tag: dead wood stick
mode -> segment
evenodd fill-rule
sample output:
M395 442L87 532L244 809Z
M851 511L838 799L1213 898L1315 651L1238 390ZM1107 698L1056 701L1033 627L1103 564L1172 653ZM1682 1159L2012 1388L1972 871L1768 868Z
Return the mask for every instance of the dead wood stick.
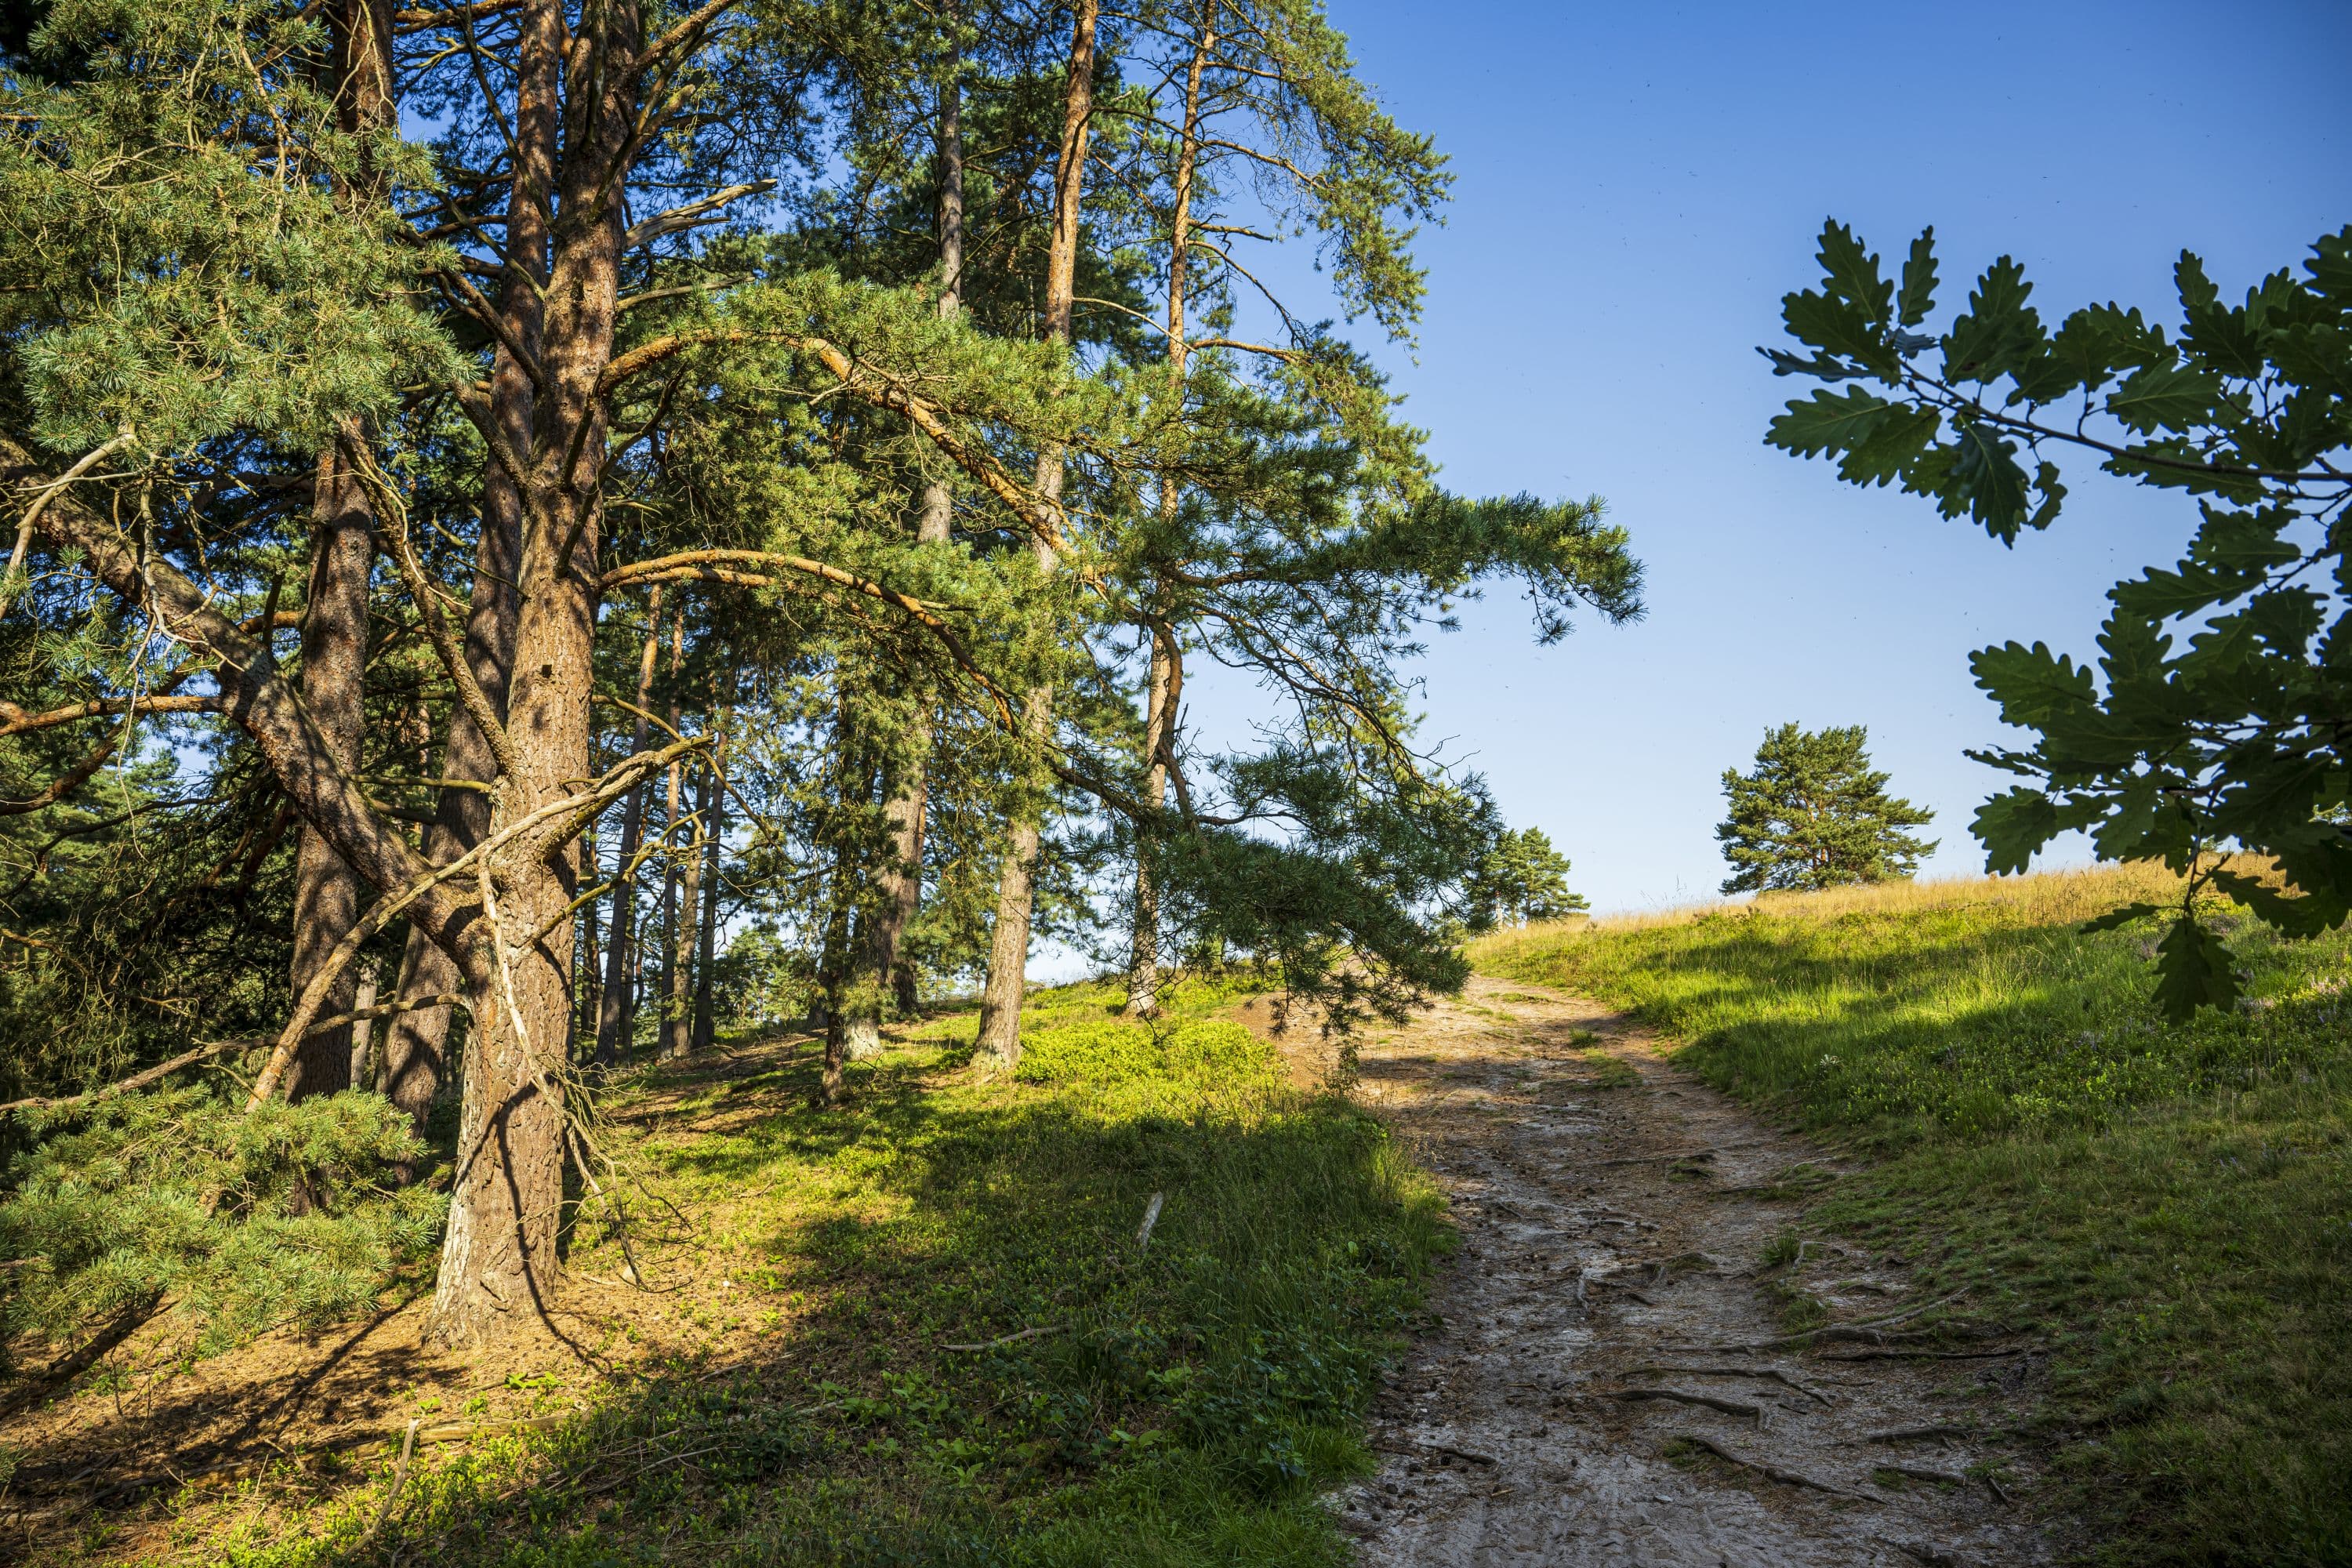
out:
M1656 1163L1666 1163L1691 1160L1712 1160L1718 1151L1707 1148L1673 1153L1616 1158L1593 1163L1591 1168L1607 1168Z
M1943 1352L1922 1349L1877 1349L1843 1352L1822 1353L1818 1359L1837 1362L1854 1362L1905 1359L1938 1360L2000 1359L2031 1353L2032 1346L2001 1350L1962 1352Z
M1606 1396L1622 1401L1669 1401L1714 1409L1726 1414L1756 1419L1760 1425L1764 1411L1758 1405L1702 1394L1697 1394L1661 1387L1633 1387L1610 1392Z
M1842 1447L1870 1443L1892 1443L1931 1440L1955 1440L1964 1438L1969 1435L1965 1429L1953 1426L1932 1425L1873 1432L1857 1438L1847 1439Z
M429 1443L469 1440L473 1437L513 1430L543 1429L560 1426L575 1418L578 1412L523 1418L501 1419L427 1428L415 1432L415 1440Z
M954 1352L981 1352L1052 1334L1060 1331L1060 1325L1045 1325L1013 1332L989 1342L964 1343L947 1343L940 1346L943 1350Z
M411 1419L407 1424L397 1464L382 1508L370 1531L371 1536L380 1531L389 1519L405 1483L422 1417Z
M1968 1478L1961 1474L1937 1470L1927 1468L1896 1464L1881 1464L1873 1466L1874 1472L1882 1471L1907 1479L1944 1484L1963 1485Z
M268 1042L257 1037L210 1042L105 1088L55 1099L31 1098L0 1104L0 1112L44 1109L100 1100L147 1087L181 1068L228 1051L256 1048ZM436 1006L466 1005L466 997L455 994L440 994L383 1004L314 1022L306 1031L306 1038L355 1023Z
M1738 1455L1710 1438L1696 1434L1678 1434L1673 1440L1700 1448L1735 1466L1753 1470L1782 1484L1819 1490L1830 1495L1869 1500L1865 1494L1851 1491L1796 1472L1782 1469L1765 1462Z

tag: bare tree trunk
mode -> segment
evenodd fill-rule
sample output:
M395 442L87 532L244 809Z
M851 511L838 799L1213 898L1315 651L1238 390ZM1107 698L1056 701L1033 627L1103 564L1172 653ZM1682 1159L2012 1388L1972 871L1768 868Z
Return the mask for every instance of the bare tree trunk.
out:
M693 1006L703 869L709 847L698 843L688 856L679 881L680 900L679 922L671 946L675 955L664 1021L665 1055L683 1059L693 1048ZM709 834L714 776L707 766L698 774L696 792L695 833L697 837Z
M657 1058L682 1055L679 1032L685 1026L671 1005L677 987L681 952L678 900L680 881L681 764L671 763L667 776L667 811L664 834L663 924L660 969L655 994L656 1023L655 1047ZM677 687L683 654L683 596L674 608L669 668L672 694L666 717L671 732L679 732L682 714Z
M579 1039L584 1031L593 1055L597 1022L600 1018L602 933L600 930L599 900L590 900L582 910L583 938L580 951L576 988L579 997L572 1026L572 1058L577 1061ZM601 877L601 853L594 824L582 833L583 878L593 884Z
M507 820L562 799L589 766L602 468L607 446L602 380L613 358L625 217L622 195L643 89L638 7L632 0L606 0L580 42L579 89L567 109L541 351L542 390L534 405L520 579L521 604L507 729L516 765L495 805ZM432 1319L431 1336L445 1343L478 1337L511 1311L545 1311L553 1277L566 1147L565 1110L551 1073L572 1006L572 925L565 914L576 889L578 845L524 838L500 856L482 882L499 967L498 1005L486 1006L477 1045L467 1056L457 1164ZM527 0L519 26L561 39L562 16L552 0Z
M354 776L359 771L364 727L363 699L370 584L373 560L373 511L356 468L359 429L352 425L320 455L317 467L311 564L302 628L302 696L341 770ZM291 990L299 997L360 918L364 897L361 879L312 826L300 831L296 874ZM285 1079L289 1100L335 1093L351 1088L352 1034L348 1026L304 1040ZM359 976L355 966L343 967L321 1005L326 1016L352 1012Z
M707 778L705 832L709 837L702 874L702 908L699 924L699 954L697 965L689 1047L697 1053L708 1052L715 1044L715 958L725 831L725 789L717 786L716 778ZM733 719L732 704L720 710L713 768L717 773L724 773Z
M544 310L541 292L549 276L548 204L557 145L562 18L555 0L531 0L520 16L514 130L516 153L506 211L507 268L498 307L509 335L534 354L543 341ZM521 500L513 479L493 462L485 473L475 568L464 642L465 661L496 716L505 719L520 611L517 587L521 570ZM454 705L443 750L441 776L450 781L423 837L424 854L436 865L446 865L486 837L492 817L490 788L499 771L488 741L462 704ZM446 1070L453 1009L445 1006L402 1014L386 1030L384 1090L422 1135ZM502 348L493 357L490 393L494 418L508 443L518 451L529 450L535 411L534 391L527 372ZM459 988L447 956L412 926L396 991L402 999L456 993Z
M600 1005L595 1059L607 1066L616 1064L629 1049L634 1016L634 963L636 946L635 879L632 866L641 848L646 788L640 784L631 789L625 810L623 831L616 864L617 882L613 893L614 908L606 976ZM642 647L635 695L638 716L634 722L632 755L646 749L649 727L643 714L648 710L657 651L662 588L657 583L649 592L647 632Z
M362 1017L352 1026L352 1046L349 1068L351 1087L362 1089L373 1089L371 1051L374 1020ZM375 960L370 959L352 966L359 973L353 1013L363 1014L377 1005L379 986L379 970Z
M905 742L903 774L886 800L885 814L892 854L882 874L881 910L870 953L877 984L889 986L899 1014L912 1014L918 1002L913 967L899 952L906 931L919 909L928 799L928 761L933 728L928 708L914 721ZM964 240L963 147L961 120L961 58L950 54L940 92L937 139L939 160L939 246L941 290L937 308L941 321L950 321L960 315ZM953 494L944 479L933 479L924 488L916 531L919 543L945 543L951 534ZM852 1033L866 1032L878 1049L878 1030L871 1017L855 1021Z
M1167 310L1168 362L1171 396L1182 398L1188 360L1186 310L1192 203L1199 147L1202 79L1205 63L1215 42L1215 0L1202 0L1201 20L1188 69L1172 207ZM1150 643L1146 725L1147 771L1145 803L1155 810L1164 808L1181 666L1172 628L1154 619L1145 626ZM1139 831L1134 891L1128 1010L1141 1017L1158 1012L1159 893L1152 878L1148 849ZM1172 524L1180 507L1179 488L1172 474L1161 475L1160 500L1161 515Z
M1025 972L1044 800L1018 811L1005 847L978 1040L980 1052L1004 1071L1016 1067L1020 1051L1019 1017L1025 993ZM1075 272L1089 123L1098 0L1077 0L1066 94L1065 117L1055 178L1055 191L1041 335L1048 341L1071 341ZM1040 760L1052 737L1053 686L1042 682L1025 694L1024 739ZM1065 485L1065 453L1051 444L1038 453L1034 486L1048 505L1058 505ZM1041 573L1052 571L1055 552L1040 532L1033 535L1032 551Z

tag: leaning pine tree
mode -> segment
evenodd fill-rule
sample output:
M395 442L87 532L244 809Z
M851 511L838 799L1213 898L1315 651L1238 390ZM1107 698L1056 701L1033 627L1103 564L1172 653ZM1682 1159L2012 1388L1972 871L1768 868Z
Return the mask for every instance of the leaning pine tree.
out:
M1933 815L1885 792L1890 775L1870 768L1864 726L1834 727L1810 732L1790 722L1768 732L1749 773L1727 769L1722 777L1730 809L1716 831L1735 873L1722 884L1722 892L1806 890L1909 878L1935 846L1905 830L1931 823Z

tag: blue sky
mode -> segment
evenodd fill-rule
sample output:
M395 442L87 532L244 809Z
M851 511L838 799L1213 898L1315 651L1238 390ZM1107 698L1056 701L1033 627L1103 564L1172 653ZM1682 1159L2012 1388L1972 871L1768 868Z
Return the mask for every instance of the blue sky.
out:
M1558 647L1534 647L1523 607L1497 591L1424 660L1426 730L1486 775L1509 821L1547 830L1603 911L1707 898L1726 873L1713 840L1724 767L1747 762L1769 724L1864 723L1899 792L1938 813L1932 876L1981 868L1967 823L1996 776L1961 755L2004 734L1967 670L1970 649L2013 637L2091 653L2106 587L2183 542L2194 514L2077 464L2065 517L2010 551L1915 497L1843 486L1830 468L1765 449L1761 433L1790 390L1753 351L1780 338L1779 297L1817 280L1812 239L1833 214L1888 254L1933 223L1944 268L1939 327L1981 266L2005 252L2024 262L2045 317L2110 297L2174 320L2169 269L2183 247L2199 251L2227 293L2301 258L2313 237L2352 222L2352 5L1578 5L1330 0L1366 78L1405 126L1434 134L1457 176L1447 225L1423 237L1432 287L1418 350L1387 360L1454 489L1606 496L1650 568L1648 620L1627 629L1588 625Z

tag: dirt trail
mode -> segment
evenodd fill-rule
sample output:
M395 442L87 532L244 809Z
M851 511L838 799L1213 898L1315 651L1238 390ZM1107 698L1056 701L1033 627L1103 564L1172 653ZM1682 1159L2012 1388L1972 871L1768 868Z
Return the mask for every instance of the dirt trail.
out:
M1759 1350L1788 1332L1774 1291L1808 1290L1842 1323L1905 1317L1927 1303L1899 1259L1812 1243L1794 1263L1767 1268L1765 1255L1800 1213L1800 1200L1775 1184L1801 1163L1833 1171L1837 1163L1670 1066L1637 1025L1534 986L1477 978L1465 995L1362 1055L1362 1095L1398 1124L1448 1187L1465 1245L1432 1301L1444 1325L1421 1342L1385 1397L1374 1433L1381 1471L1335 1499L1368 1563L1499 1568L1505 1564L2025 1564L2051 1557L2023 1507L1995 1493L2025 1479L1994 1435L2034 1371L2026 1356L1897 1360L1859 1336ZM2000 1464L1993 1482L1967 1473Z

